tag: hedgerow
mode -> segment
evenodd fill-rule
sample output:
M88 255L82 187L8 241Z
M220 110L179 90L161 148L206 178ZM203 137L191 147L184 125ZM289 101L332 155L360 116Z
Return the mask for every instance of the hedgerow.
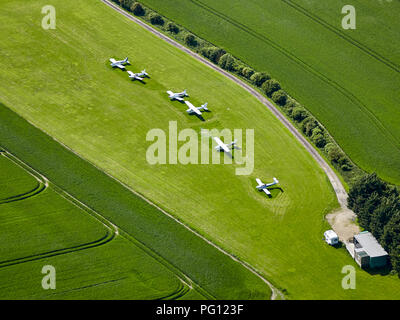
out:
M327 131L314 116L309 113L305 108L286 92L283 89L280 83L266 72L260 72L252 68L226 51L195 35L185 28L174 23L151 9L131 0L112 0L127 10L131 11L142 19L150 23L173 36L176 40L189 46L194 52L198 53L223 69L233 73L252 85L260 89L264 94L272 99L293 122L327 158L330 162L342 175L347 182L351 183L352 180L362 174L362 170L356 166L344 153ZM324 149L326 145L334 145L335 149L328 152Z

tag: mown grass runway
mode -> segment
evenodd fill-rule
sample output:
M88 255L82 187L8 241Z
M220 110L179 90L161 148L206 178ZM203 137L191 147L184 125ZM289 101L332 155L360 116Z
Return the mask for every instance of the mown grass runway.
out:
M397 107L400 96L398 85L400 81L399 39L398 34L400 27L396 12L400 10L400 3L396 1L354 1L350 4L356 8L356 30L343 30L341 24L343 16L342 7L348 3L344 1L253 0L244 2L239 0L231 1L194 0L184 1L144 0L142 2L174 21L184 26L196 34L233 54L259 71L267 71L277 78L288 92L311 111L329 131L345 151L359 166L368 171L375 171L386 180L400 185L400 113Z
M342 290L342 266L354 263L344 249L336 250L325 245L320 238L328 226L323 216L337 205L334 194L323 172L295 139L257 100L237 85L178 50L163 42L96 0L76 3L53 2L58 11L57 30L42 30L39 25L42 1L27 1L21 4L9 0L1 4L5 35L15 29L21 30L12 43L2 36L0 46L8 58L0 63L4 71L0 76L9 85L0 87L0 95L4 103L43 130L106 172L147 197L215 243L249 263L281 289L285 289L288 298L395 298L400 288L400 280L389 276L372 276L362 270L357 273L357 291ZM130 234L153 246L157 253L175 258L170 262L189 269L200 280L219 270L212 263L206 268L206 258L202 246L183 255L175 249L180 246L180 232L170 236L173 228L162 215L150 221L140 216L140 208L152 216L153 212L145 206L136 207L137 201L125 200L115 209L109 199L119 199L121 185L104 183L102 178L79 180L81 164L72 165L77 170L73 177L82 183L72 183L71 173L59 171L63 157L52 155L44 165L44 147L32 142L35 135L20 127L17 132L3 136L18 154L51 179L58 179L74 196L83 197L93 206L100 206L106 217ZM249 176L235 176L235 165L149 165L145 156L149 144L145 133L154 128L168 129L170 119L176 121L179 129L190 128L238 128L255 130L255 171ZM207 101L212 112L205 114L206 123L187 115L181 104L169 101L164 91L188 89L191 102L197 105ZM128 55L132 63L130 70L138 71L145 67L152 77L144 84L131 82L126 74L107 65L107 59L112 56L123 58ZM255 190L255 177L267 178L278 176L282 190L274 199L267 199ZM231 290L258 289L253 292L258 296L262 288L244 275L243 282L231 283ZM220 283L207 283L210 287L221 295ZM6 69L6 62L20 67ZM25 137L16 143L11 136ZM29 55L20 49L30 47ZM232 265L231 273L239 269Z
M165 292L164 281L171 281L171 271L175 276L175 281L184 282L178 288L174 285L169 294L172 298L191 298L268 299L271 294L270 288L261 279L226 255L130 191L120 183L105 174L64 147L4 106L0 104L0 140L5 148L13 151L15 155L24 160L27 168L33 167L50 181L50 190L55 191L65 199L55 198L53 207L60 211L60 221L68 224L57 226L65 229L66 234L83 232L90 227L73 216L68 216L61 210L66 200L82 209L81 213L89 214L110 229L106 235L96 241L75 246L68 246L60 239L55 240L44 237L46 230L52 227L51 221L41 220L42 230L38 232L36 227L38 218L43 217L43 211L47 211L42 198L35 199L34 206L29 206L36 215L30 216L21 209L26 208L25 199L21 202L24 206L11 206L9 215L5 207L3 215L9 218L25 214L26 218L14 226L15 235L5 238L11 242L8 247L18 246L22 250L26 251L23 236L23 231L34 237L38 235L39 240L34 249L43 251L43 247L57 241L66 248L3 262L5 267L62 254L69 254L95 247L106 247L117 238L123 237L125 242L130 241L132 253L136 258L136 263L129 259L130 252L120 251L120 261L113 263L112 269L119 268L118 263L123 264L123 268L132 268L133 277L146 279L160 268L167 272L165 280L161 279L160 288L153 287L149 290ZM158 298L139 288L132 288L132 298ZM78 276L75 283L78 287L76 291L76 297L86 297L84 292L80 292L78 284L85 279ZM74 225L82 226L83 230L70 230ZM69 275L75 277L74 271L79 272L71 267ZM114 275L113 270L105 271L105 275ZM94 255L99 254L101 260L103 251L95 251ZM129 298L124 289L120 296ZM107 283L114 284L116 279L112 278ZM12 243L15 238L20 239L20 243ZM103 252L108 258L108 250ZM90 265L90 261L85 261L86 265ZM117 297L116 291L111 297ZM194 287L189 292L189 286Z

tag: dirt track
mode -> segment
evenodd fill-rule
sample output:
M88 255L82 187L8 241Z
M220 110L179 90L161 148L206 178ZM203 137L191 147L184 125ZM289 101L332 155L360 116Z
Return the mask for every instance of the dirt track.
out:
M128 18L172 45L178 48L210 67L227 77L242 87L253 95L269 109L301 143L323 169L327 175L334 189L341 207L346 209L347 198L347 194L340 180L331 168L314 148L284 115L269 101L256 90L238 78L224 70L177 42L160 32L145 23L139 19L127 13L109 0L101 0L106 4L115 10L119 12Z
M139 19L129 14L108 0L100 0L105 4L117 11L132 21L138 24L155 35L190 55L204 64L217 71L233 81L239 85L254 96L268 108L284 125L288 129L313 157L324 171L328 177L338 199L341 209L330 214L328 220L343 242L350 237L350 233L355 231L357 226L354 225L353 221L355 214L347 208L347 193L337 175L322 157L306 139L282 113L268 100L260 93L249 85L233 75L217 66L174 40L165 35ZM275 288L265 279L259 275L273 290L273 295L272 299L276 298ZM249 265L242 263L248 269ZM216 247L206 239L205 240ZM222 249L217 247L219 250L223 251Z

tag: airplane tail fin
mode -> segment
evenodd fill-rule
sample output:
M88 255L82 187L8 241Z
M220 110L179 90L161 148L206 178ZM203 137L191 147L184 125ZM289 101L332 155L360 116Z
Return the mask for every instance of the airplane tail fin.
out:
M278 179L274 177L273 180L277 185L279 183Z
M124 60L125 63L129 63L128 57L127 56Z
M183 92L184 95L188 95L187 94L186 88Z
M201 106L202 109L208 111L207 105L209 104L207 102L205 103Z

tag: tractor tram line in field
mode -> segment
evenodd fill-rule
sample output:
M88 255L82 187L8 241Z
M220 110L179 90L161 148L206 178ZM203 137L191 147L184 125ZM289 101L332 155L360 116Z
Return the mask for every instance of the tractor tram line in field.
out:
M391 140L393 147L400 151L400 140L395 137L386 127L384 123L379 119L375 115L362 101L346 88L334 80L324 75L309 64L287 50L264 35L237 21L210 7L198 0L189 0L194 4L199 7L218 17L245 32L270 46L297 64L306 71L314 75L327 84L334 88L346 97L358 107L362 111L364 110L378 130L389 139ZM393 69L394 68L385 63L389 67ZM383 61L379 60L380 62L384 63ZM395 71L399 72L396 68Z
M266 98L256 90L232 74L224 70L191 50L165 35L139 19L129 14L109 0L100 0L132 21L138 24L155 35L172 45L190 55L204 64L230 79L250 93L266 106L274 115L294 136L305 148L309 152L326 174L334 190L341 207L347 209L347 193L340 180L336 174L323 158L286 117ZM198 2L197 0L193 2Z
M36 196L50 187L66 200L72 203L79 208L89 213L89 210L80 205L77 204L77 200L72 202L73 197L69 195L66 197L66 193L49 182L47 178L46 178L14 155L2 148L1 154L34 177L39 183L38 187L33 190L33 191L17 196L10 197L6 199L0 199L0 205L6 203L17 201L19 201ZM42 259L59 255L95 247L102 245L112 240L118 231L116 228L114 232L111 232L111 225L108 225L97 218L97 220L103 224L108 230L108 231L102 238L75 246L54 250L33 255L4 261L0 261L0 268L35 260ZM91 215L95 217L92 212Z
M400 73L400 66L384 56L358 41L350 36L345 34L339 29L338 29L329 23L300 5L291 0L283 0L283 2L305 15L309 18L333 32L340 37L358 48L368 54L395 71L395 72Z
M48 180L48 179L30 166L4 148L0 146L0 156L4 156L34 177L39 183L37 187L33 190L24 194L14 196L4 199L0 199L0 204L23 200L37 195L46 189L50 187L60 196L94 218L100 223L108 229L107 233L101 238L97 240L79 245L41 253L29 256L7 260L0 261L0 268L2 268L28 262L52 257L76 252L82 250L90 249L104 245L111 241L117 236L121 236L130 241L132 245L142 250L147 254L173 272L175 276L179 279L182 285L178 290L165 297L160 297L160 299L167 300L181 298L187 293L195 288L197 292L206 298L215 300L215 297L197 284L180 270L175 267L141 242L122 230L120 232L119 228L100 214L64 190ZM79 290L83 288L76 288L75 290Z
M112 8L157 36L172 45L187 53L204 64L217 71L233 81L239 85L254 96L268 108L274 115L293 135L305 148L323 170L327 176L333 188L341 208L340 210L330 214L329 223L333 222L335 217L347 211L349 221L345 221L352 223L350 220L354 219L355 215L352 211L347 208L347 193L336 173L312 145L277 108L267 99L256 90L233 75L219 67L170 38L139 19L126 12L108 0L101 0L106 4ZM284 51L283 53L295 61L297 61L308 70L326 82L331 84L355 103L366 110L368 115L380 124L380 129L385 135L389 134L395 145L397 141L395 138L373 114L367 108L359 99L346 89L338 84L334 81L326 77L296 57L294 57L284 49L262 36L253 31L256 37L261 37L266 40L275 48L280 51ZM220 250L234 259L256 274L268 284L272 290L272 300L276 299L278 295L284 299L283 294L264 278L250 265L239 260L223 250L216 246ZM119 181L123 185L165 214L184 226L209 243L214 246L216 245L208 240L156 205L147 199ZM248 28L240 24L238 27L249 33ZM346 241L343 237L345 232L338 232L341 240ZM194 0L190 1L198 5L200 1ZM205 10L212 10L210 7Z
M113 52L115 47L128 51L132 39L148 40L147 46L160 49L152 57L142 52L135 53L138 63L153 61L154 71L179 65L179 55L184 75L175 86L195 87L210 75L225 86L224 93L238 103L229 107L233 115L227 120L216 111L214 124L232 126L262 128L261 138L272 141L255 144L264 150L252 168L267 167L286 177L284 192L285 202L256 203L252 194L240 197L241 206L232 206L230 212L218 201L227 185L232 198L244 189L227 168L215 167L183 172L178 166L154 170L151 163L137 156L146 146L139 136L143 130L165 125L165 116L157 114L157 105L165 102L160 87L165 91L174 79L163 74L156 77L144 87L120 83L128 95L119 101L105 98L107 91L94 81L82 87L95 90L87 96L102 92L96 104L105 107L101 112L88 104L84 96L76 98L73 90L61 91L68 103L64 104L58 97L48 98L48 92L28 103L11 99L4 91L4 105L0 102L0 157L1 162L0 207L4 234L9 244L4 248L4 261L0 261L0 274L6 275L16 272L16 278L30 277L33 265L38 266L49 259L50 264L59 264L65 290L53 293L59 297L101 295L108 297L151 297L155 299L173 300L198 297L212 300L257 299L281 300L298 296L318 297L329 287L332 297L358 297L350 292L336 292L341 274L326 278L316 271L322 262L333 261L325 270L334 270L341 262L352 263L344 251L336 252L328 246L322 247L318 233L329 225L339 230L335 218L346 213L347 223L356 215L347 208L348 195L339 175L319 151L282 111L256 88L170 37L161 31L109 0L92 0L99 12L94 11L86 2L80 3L82 12L87 9L107 31L127 25L133 30L130 38L127 32L121 35L124 42L117 46L110 41L110 50L105 50L106 43L96 51L96 59L90 60L94 66L106 56L121 56L121 52ZM193 5L228 23L229 28L237 28L264 42L275 56L277 50L283 59L289 58L295 67L320 84L325 82L351 101L372 120L372 129L383 134L391 145L400 150L398 140L353 91L317 69L277 42L224 14L202 0L189 0ZM225 178L212 183L214 188L200 195L180 201L180 191L192 187L187 182L203 185L213 176ZM330 32L341 32L324 20L289 0L284 0L282 6L290 6L312 24L319 23ZM26 290L11 279L0 286L0 296L17 295L19 290L28 297L37 295L39 291ZM179 94L167 90L170 100L178 100L190 107L186 112L201 115L200 110L208 111L206 102L200 108L197 99L193 104L183 99L187 94L185 90ZM305 234L295 246L287 246L291 236L282 233L278 224ZM367 48L360 47L345 36L341 38L392 69L396 67ZM298 258L298 247L311 246L313 251L304 250L302 260L295 269L289 265L289 258ZM360 294L368 293L369 275L360 272ZM120 61L110 58L111 66L125 70L125 64L130 65L128 58ZM127 71L131 80L141 80L147 72L137 73ZM278 182L264 185L258 177L257 189L268 194L267 187ZM65 24L74 28L80 20L75 16ZM122 118L133 120L128 128L117 122ZM73 15L78 7L56 0L67 7ZM86 48L82 38L72 38L78 42L74 47ZM128 110L125 105L141 95L132 105L141 107ZM212 93L206 84L201 88L204 96ZM257 108L240 108L246 100ZM228 145L216 141L220 149L228 152ZM190 68L204 74L194 79ZM49 47L60 48L60 42L49 42ZM116 148L116 137L125 142ZM269 135L263 118L269 119ZM50 50L59 54L61 60L65 51ZM100 70L107 80L110 71ZM294 168L298 168L293 176L286 173ZM136 153L125 152L134 145ZM196 207L196 203L208 204L204 208ZM246 189L251 184L243 178ZM154 181L161 181L153 191ZM342 242L347 240L337 231ZM99 36L95 43L104 43ZM152 110L153 118L145 117ZM246 111L247 119L239 118ZM307 186L301 181L307 176ZM281 257L282 248L288 253ZM106 32L103 39L111 39ZM66 79L73 79L68 72ZM104 11L104 19L98 19Z
M111 178L115 180L145 201L170 218L181 225L195 235L205 241L209 244L241 265L262 280L266 284L269 286L272 292L271 300L275 300L279 295L280 299L284 299L283 294L276 288L252 266L246 262L239 259L226 251L211 241L194 230L184 223L161 208L141 194L131 188L116 178L96 166L90 162L91 164ZM145 23L129 14L108 0L100 0L105 4L122 14L129 19L135 22L159 37L189 54L209 66L225 75L229 75L231 79L237 82L238 79L218 68L212 64L170 38L157 31ZM73 150L69 149L72 152L77 155Z
M146 197L107 172L100 168L90 161L84 158L76 152L61 142L54 138L53 139L58 143L78 157L87 162L101 172L127 189L131 192L166 216L174 221L189 231L193 234L206 242L210 245L242 266L255 275L270 287L272 293L271 296L271 300L276 300L279 295L280 299L284 300L284 295L269 281L258 271L248 263L239 259L228 252L187 225L183 222L166 211ZM177 272L179 272L191 283L198 289L200 288L204 295L216 299L215 297L206 291L202 287L197 284L180 270L170 262L167 261L150 248L149 248L139 240L129 234L119 227L120 231L124 234L124 236L135 243L139 246L155 259L164 261ZM180 280L187 284L181 277ZM106 1L108 0L101 0Z

